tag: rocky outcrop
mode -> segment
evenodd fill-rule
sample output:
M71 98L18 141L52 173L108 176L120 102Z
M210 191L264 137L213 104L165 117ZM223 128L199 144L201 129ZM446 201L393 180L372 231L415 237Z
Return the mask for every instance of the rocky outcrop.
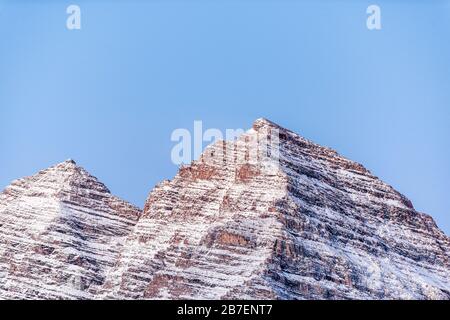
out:
M111 195L108 189L83 169L76 166L72 159L32 176L15 181L0 194L0 299L89 299L94 298L105 281L108 271L117 261L124 241L137 221L140 214L139 209Z
M172 181L164 181L152 190L142 211L111 195L106 187L72 161L68 161L27 178L16 181L0 194L0 298L143 299L450 299L450 239L439 230L431 217L416 211L408 199L373 175L361 165L345 158L265 119L257 119L252 128L235 141L220 141L206 148L200 159L182 167Z
M437 227L429 216L415 211L410 201L374 176L361 165L342 157L332 150L313 143L265 119L259 119L248 132L235 142L219 142L207 148L200 159L183 168L173 180L161 183L150 194L142 216L128 239L118 264L111 273L107 283L111 289L106 296L115 298L170 299L236 299L429 299L450 298L450 240ZM278 159L262 160L257 149L261 147L260 140L275 130L279 137Z

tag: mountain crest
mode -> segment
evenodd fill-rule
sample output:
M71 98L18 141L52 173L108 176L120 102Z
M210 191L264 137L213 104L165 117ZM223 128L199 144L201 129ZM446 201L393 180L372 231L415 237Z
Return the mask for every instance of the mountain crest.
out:
M29 177L15 181L0 194L0 298L156 299L450 299L450 240L435 224L432 218L415 210L408 199L372 174L361 165L343 157L333 150L316 144L266 119L255 120L252 128L236 141L217 142L206 148L200 160L182 167L172 180L161 183L151 191L143 211L112 195L106 187L71 159ZM259 148L268 131L279 131L278 164L248 155ZM226 156L241 160L225 162L215 155L225 151Z
M236 142L226 142L226 149L234 158L247 159L241 156L251 151L247 141L261 141L257 138L266 129L279 129L279 166L263 171L257 162L224 162L217 158L183 167L173 180L164 182L152 191L146 203L143 213L128 241L107 285L115 289L107 296L117 298L245 299L398 299L450 298L450 267L449 263L450 241L435 225L429 216L416 212L409 200L391 187L374 176L360 164L344 158L333 150L318 145L265 119L258 119L247 133ZM224 148L224 142L217 142L206 149L202 159L221 152ZM146 274L146 278L135 278L135 273Z
M35 175L15 181L0 194L0 298L9 299L39 298L44 299L66 298L70 299L79 298L86 299L95 297L96 292L100 291L108 271L118 259L122 244L136 223L140 215L139 209L112 195L105 186L72 160L68 160L39 172Z

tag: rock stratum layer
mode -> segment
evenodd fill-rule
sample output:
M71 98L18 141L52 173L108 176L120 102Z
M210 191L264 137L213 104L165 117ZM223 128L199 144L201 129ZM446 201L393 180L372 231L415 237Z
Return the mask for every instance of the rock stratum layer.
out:
M436 225L430 216L416 211L408 199L373 175L361 165L342 157L333 150L317 145L265 119L258 119L252 128L235 141L217 142L207 148L200 159L182 168L172 180L162 182L152 190L142 211L111 195L107 188L84 170L69 161L43 171L32 177L18 180L0 194L0 298L145 299L450 299L450 240ZM279 148L265 147L275 131Z

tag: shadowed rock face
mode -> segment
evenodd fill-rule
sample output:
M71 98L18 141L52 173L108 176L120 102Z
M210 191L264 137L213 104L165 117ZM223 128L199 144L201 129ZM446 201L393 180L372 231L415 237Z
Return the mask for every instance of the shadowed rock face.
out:
M226 299L450 299L450 240L438 228L429 216L415 211L410 201L374 176L361 165L341 157L333 150L319 146L265 119L258 119L250 130L234 142L218 142L208 147L199 160L181 168L173 180L162 182L152 190L142 211L111 195L107 188L71 160L27 178L16 181L0 194L0 298L21 298ZM279 140L278 158L261 158L261 150L273 154L275 150L262 147L269 134L276 132Z
M36 175L15 181L0 194L0 298L7 299L37 298L43 299L66 298L70 299L83 298L94 298L104 281L108 271L118 259L123 242L137 221L141 210L111 195L108 189L71 160L63 163L40 172Z
M450 241L437 227L429 216L415 211L410 201L374 176L360 164L345 159L332 150L315 144L265 119L260 119L236 142L219 142L207 148L200 159L181 169L173 180L163 182L152 191L146 203L143 214L127 241L118 264L108 277L108 297L123 298L192 298L213 299L230 298L259 299L273 298L284 299L433 299L450 297ZM260 148L248 141L257 141L272 130L278 130L280 143L278 165L257 159L246 161L253 148ZM231 158L244 160L224 164L223 154L233 154Z

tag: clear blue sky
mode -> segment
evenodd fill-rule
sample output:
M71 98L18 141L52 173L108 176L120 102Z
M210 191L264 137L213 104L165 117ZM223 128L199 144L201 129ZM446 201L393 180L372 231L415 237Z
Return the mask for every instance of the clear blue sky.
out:
M450 235L450 1L245 1L29 1L0 1L0 189L13 180L72 157L101 180L116 194L140 206L153 186L161 180L174 177L177 167L170 162L170 133L177 128L192 128L194 120L203 120L205 127L228 128L248 128L256 117L266 117L320 144L332 147L345 156L359 162L411 199L418 210L431 214L446 233ZM382 12L382 31L369 31L366 27L366 7L373 3L380 5ZM81 7L82 29L77 31L66 30L66 7L73 2Z

